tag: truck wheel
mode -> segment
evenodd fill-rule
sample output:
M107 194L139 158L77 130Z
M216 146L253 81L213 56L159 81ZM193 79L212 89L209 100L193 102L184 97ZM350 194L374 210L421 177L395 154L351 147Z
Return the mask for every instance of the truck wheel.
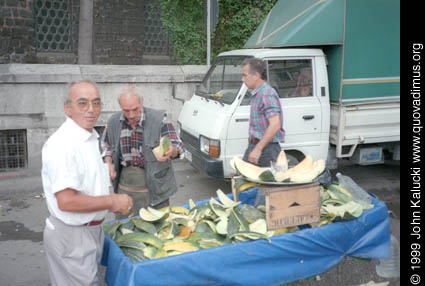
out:
M286 154L287 159L289 168L293 167L303 160L306 157L301 153L293 151L287 151Z

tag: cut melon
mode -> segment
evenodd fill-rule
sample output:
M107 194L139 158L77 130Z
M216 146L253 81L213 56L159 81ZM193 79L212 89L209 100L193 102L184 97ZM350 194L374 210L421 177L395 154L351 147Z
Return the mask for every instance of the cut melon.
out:
M260 180L264 182L273 182L275 181L275 177L271 170L264 170L259 176Z
M199 247L196 243L192 241L187 240L185 241L168 241L164 243L164 245L163 249L166 251L178 251L183 253L186 252L194 251L199 249Z
M233 208L239 205L242 202L236 202L229 198L224 192L219 189L216 192L219 199L223 205L227 208Z
M288 172L291 173L304 172L312 168L313 166L313 159L311 155L309 153L302 161L295 166L291 168L288 169Z
M234 157L233 160L234 165L236 170L243 176L250 179L256 180L260 180L259 176L263 173L264 170L260 167L256 166L241 159L237 157Z
M288 181L290 178L289 174L287 173L289 172L285 172L279 171L275 173L274 176L276 182L281 182Z
M169 212L164 212L148 207L147 209L145 208L141 208L139 212L139 216L145 221L150 222L157 222L165 220L169 215Z
M290 174L290 178L291 182L300 183L304 183L311 182L319 175L325 170L325 165L326 167L325 160L320 159L322 160L318 160L313 163L311 168L309 169L304 169L304 171L300 171Z
M278 156L276 162L275 166L275 170L281 172L286 172L288 169L288 163L285 151L283 150L282 149Z
M168 150L170 146L171 142L171 141L168 136L162 136L160 140L160 144L152 150L157 159L160 157L164 156L164 155Z

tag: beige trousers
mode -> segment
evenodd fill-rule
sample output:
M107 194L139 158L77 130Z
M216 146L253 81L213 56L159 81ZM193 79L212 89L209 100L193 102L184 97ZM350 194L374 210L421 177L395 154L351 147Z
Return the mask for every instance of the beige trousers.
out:
M98 268L102 255L104 239L104 233L100 224L95 226L70 226L55 218L50 216L44 230L43 238L43 242L47 260L48 268L52 286L95 286L99 285Z

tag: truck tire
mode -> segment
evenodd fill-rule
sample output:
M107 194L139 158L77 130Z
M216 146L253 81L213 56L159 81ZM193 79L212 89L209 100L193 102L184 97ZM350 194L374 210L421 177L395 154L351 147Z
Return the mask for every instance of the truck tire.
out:
M293 151L286 151L285 150L288 163L288 167L290 168L293 167L303 160L306 157L301 152Z

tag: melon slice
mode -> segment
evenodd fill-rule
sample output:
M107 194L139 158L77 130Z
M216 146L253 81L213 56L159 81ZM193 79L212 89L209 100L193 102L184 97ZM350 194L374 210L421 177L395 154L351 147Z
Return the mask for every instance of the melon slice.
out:
M260 180L259 176L265 171L261 168L245 161L237 157L233 157L233 163L235 167L236 170L243 176L249 179L258 180L256 181Z
M160 157L164 156L164 155L168 150L170 146L171 142L171 141L168 136L162 136L160 140L160 144L152 150L157 159Z
M291 175L291 173L304 172L312 168L313 166L313 159L311 155L309 153L302 161L295 166L291 168L288 169L288 171Z
M282 149L278 156L275 164L274 167L275 170L281 172L286 172L288 169L288 163L285 151L283 150Z
M290 174L290 178L291 182L302 183L312 182L313 180L325 170L326 165L325 160L320 159L322 160L318 160L313 163L311 168L303 171L293 172L295 173Z

